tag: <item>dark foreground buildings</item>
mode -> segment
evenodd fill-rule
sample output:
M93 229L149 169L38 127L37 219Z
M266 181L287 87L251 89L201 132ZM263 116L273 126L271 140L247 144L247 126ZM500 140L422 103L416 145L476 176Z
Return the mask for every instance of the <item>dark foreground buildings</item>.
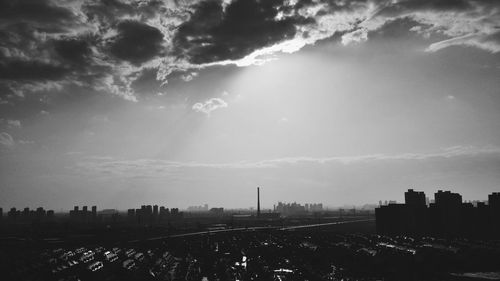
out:
M427 205L425 194L409 189L405 194L405 204L390 204L380 207L375 210L376 216L376 226L378 234L395 235L422 236L426 235L444 237L498 238L500 237L500 193L496 192L488 195L488 204L482 202L478 202L475 207L472 203L464 203L460 194L440 190L434 194L434 203Z

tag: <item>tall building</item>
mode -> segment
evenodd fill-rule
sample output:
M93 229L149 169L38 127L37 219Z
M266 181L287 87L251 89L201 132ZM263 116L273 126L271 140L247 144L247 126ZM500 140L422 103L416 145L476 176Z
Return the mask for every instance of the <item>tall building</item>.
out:
M23 219L25 219L29 218L30 212L30 211L29 207L25 207L23 210L22 215Z
M13 206L7 214L8 218L11 220L17 220L15 219L19 216L20 212L14 207Z
M257 217L260 217L260 211L261 213L260 206L260 187L257 187Z
M127 218L130 222L134 222L135 220L135 211L137 210L133 209L128 209L127 212Z
M426 197L424 192L418 191L414 191L413 189L409 189L405 194L405 203L406 211L405 231L408 233L413 233L421 235L425 233L427 224L427 212Z
M405 204L411 206L425 206L426 204L426 200L425 193L423 192L414 191L413 189L408 189L407 193L406 191L405 194Z
M492 194L488 195L488 205L495 209L500 209L500 192L493 192Z
M462 198L460 194L447 191L438 190L438 192L434 194L434 203L431 203L429 208L430 216L431 226L435 231L438 234L442 236L451 236L455 234L459 231L460 227L460 215L462 204Z
M97 218L97 206L92 206L92 220L94 220L94 222Z
M462 197L461 195L457 193L453 193L450 191L446 191L438 190L438 191L435 195L435 204L437 205L449 207L459 206L462 202Z
M492 232L498 237L500 237L500 192L495 192L489 195L488 194L489 215L492 227L493 226L494 226Z

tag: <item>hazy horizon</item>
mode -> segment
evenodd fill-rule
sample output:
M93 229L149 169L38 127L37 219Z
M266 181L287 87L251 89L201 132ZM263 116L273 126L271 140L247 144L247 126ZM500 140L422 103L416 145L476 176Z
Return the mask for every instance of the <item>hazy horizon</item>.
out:
M500 190L500 4L494 1L459 0L357 1L270 0L102 1L23 0L0 3L0 176L0 207L45 207L56 210L85 205L121 209L148 204L184 208L205 203L226 208L245 208L255 205L257 185L262 188L262 206L268 208L277 202L323 203L328 206L375 204L380 200L403 200L405 191L410 188L424 192L431 200L438 189L459 192L465 200L487 200L487 195Z

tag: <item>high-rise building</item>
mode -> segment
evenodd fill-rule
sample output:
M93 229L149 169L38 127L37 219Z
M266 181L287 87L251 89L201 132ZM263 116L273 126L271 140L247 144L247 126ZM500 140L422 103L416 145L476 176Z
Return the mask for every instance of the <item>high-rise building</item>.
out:
M435 204L437 205L450 207L455 206L459 206L462 202L462 197L461 195L457 193L453 193L450 191L446 191L438 190L438 191L435 195Z
M493 227L492 231L496 237L500 237L500 192L495 192L489 195L488 196L489 214L491 224Z
M405 204L411 206L425 206L426 204L426 200L425 193L423 192L414 191L413 189L408 189L407 193L406 191L405 194Z
M7 214L8 218L11 220L16 220L16 219L19 215L20 212L14 207L13 206Z
M153 215L156 219L157 218L159 213L159 209L158 205L154 205L153 208Z
M130 222L134 222L135 220L135 211L137 210L133 209L128 209L127 214L127 218Z
M495 209L500 209L500 192L493 192L492 194L488 195L488 205Z
M438 234L444 236L448 236L453 235L459 231L460 227L460 215L462 204L462 198L460 194L447 191L438 190L434 197L435 199L435 203L431 204L429 210L430 214L431 226Z
M260 217L260 189L261 188L257 187L257 217Z
M23 218L27 218L29 217L30 211L29 207L25 207L23 210L22 215Z

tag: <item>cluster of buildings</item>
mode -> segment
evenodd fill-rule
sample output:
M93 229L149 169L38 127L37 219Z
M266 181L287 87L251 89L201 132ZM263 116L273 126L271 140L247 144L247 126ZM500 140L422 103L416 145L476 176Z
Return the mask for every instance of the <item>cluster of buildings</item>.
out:
M427 204L427 200L424 192L420 192L409 189L405 194L405 204L390 203L375 209L377 234L422 236L426 235L442 237L452 237L456 236L473 237L500 237L500 193L496 192L489 195L487 202L477 202L474 204L470 202L463 202L461 194L440 190L434 194L434 199L433 203Z
M83 206L81 210L80 211L79 206L74 206L73 210L70 210L69 215L70 221L75 222L83 222L81 223L95 222L97 219L97 206L92 206L90 211L87 206Z
M38 207L37 209L31 209L27 207L21 210L19 210L13 207L7 212L5 219L2 208L0 208L0 219L8 223L15 223L13 224L22 223L47 222L52 222L56 221L56 215L54 210L46 210L42 207ZM96 222L98 219L97 208L96 206L92 206L90 211L87 206L83 206L81 210L79 206L75 206L73 209L69 211L69 215L65 216L60 214L59 213L57 218L58 220L62 217L66 217L70 222L75 223L87 223Z
M169 219L175 219L183 217L183 213L177 208L172 208L170 209L163 206L153 205L142 205L140 209L127 209L127 220L132 223L147 224L152 224L161 222L165 221Z
M203 204L205 205L195 206L190 206L185 210L189 213L203 213L207 215L211 215L222 216L224 213L224 208L222 207L215 207L209 208L208 204Z
M304 205L295 202L293 203L288 203L278 202L278 204L273 206L273 210L275 213L279 213L283 215L298 215L302 214L318 212L322 212L323 210L323 204L321 203L307 203Z
M114 209L105 209L98 211L96 206L91 206L91 209L87 206L76 206L66 214L59 213L56 215L53 210L46 210L41 207L34 210L27 207L20 211L14 207L8 211L5 218L2 207L0 210L0 222L16 224L21 223L43 222L64 221L68 221L75 225L84 225L105 222L124 222L144 224L149 224L160 223L172 219L183 218L183 213L177 208L167 208L163 206L153 205L142 205L140 209L129 209L125 215Z
M208 204L203 204L205 205L195 206L189 206L187 209L188 212L208 212L209 210Z
M7 212L7 220L10 222L23 222L48 221L54 219L54 210L45 210L44 208L40 207L35 210L27 207L22 210L19 210L14 207ZM0 220L3 220L3 210L4 209L0 208Z

